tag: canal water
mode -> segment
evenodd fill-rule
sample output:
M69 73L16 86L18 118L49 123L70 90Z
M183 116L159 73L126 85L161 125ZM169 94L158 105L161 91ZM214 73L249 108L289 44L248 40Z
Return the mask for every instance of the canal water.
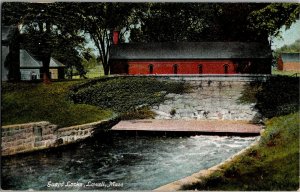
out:
M202 169L205 169L215 165L225 160L242 149L250 145L258 137L243 137L209 136L171 137L130 137L108 136L106 137L96 138L83 143L74 145L70 147L57 150L46 151L30 154L6 158L2 158L2 189L21 190L26 190L30 189L39 190L145 190L151 190L168 183L190 175Z

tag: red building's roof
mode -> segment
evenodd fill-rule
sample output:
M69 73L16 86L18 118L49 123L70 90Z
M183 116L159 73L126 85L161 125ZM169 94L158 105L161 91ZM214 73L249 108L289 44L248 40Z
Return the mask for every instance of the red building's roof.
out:
M140 43L133 43L131 44L127 43L115 45L111 47L110 59L124 59L128 60L139 59L228 59L251 58L271 58L272 56L271 50L269 46L261 43L255 42L179 42L181 43L173 42L169 42L165 43L148 43L144 44Z
M281 55L283 62L300 62L300 53L282 53Z

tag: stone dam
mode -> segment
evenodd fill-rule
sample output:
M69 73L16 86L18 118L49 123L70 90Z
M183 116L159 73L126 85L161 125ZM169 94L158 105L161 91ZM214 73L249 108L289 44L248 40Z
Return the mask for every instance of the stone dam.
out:
M205 76L171 76L167 77L161 76L157 77L163 80L168 79L183 82L189 85L189 89L187 93L181 94L167 94L164 103L152 107L152 111L158 115L154 119L174 119L197 120L237 120L258 123L263 119L261 115L255 107L255 103L242 103L240 99L248 84L253 81L264 81L269 77L266 75L253 75L249 76L243 75L226 76L214 75L211 76L207 75Z
M248 84L253 81L264 81L269 77L264 75L232 75L228 76L220 75L207 75L203 76L195 75L173 75L164 76L162 75L158 76L151 76L163 81L168 80L185 82L190 87L187 93L181 94L167 94L165 102L158 105L152 106L152 110L157 114L155 118L157 120L225 120L243 121L254 123L259 123L263 117L255 108L255 103L242 103L238 100L242 95ZM117 123L118 118L114 117L106 121L95 122L87 124L68 127L57 129L57 126L47 122L36 122L24 124L3 126L1 129L2 141L1 151L3 156L33 151L55 147L72 143L82 140L91 136L98 130L102 130L103 127L110 128ZM181 126L180 129L189 127ZM143 76L146 78L149 76Z

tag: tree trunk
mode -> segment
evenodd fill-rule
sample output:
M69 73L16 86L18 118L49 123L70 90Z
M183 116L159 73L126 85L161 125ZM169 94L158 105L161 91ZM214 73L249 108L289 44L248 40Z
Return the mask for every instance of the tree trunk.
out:
M50 59L50 55L49 57L45 57L42 59L43 67L43 81L46 85L47 84L51 83L50 70L49 72Z
M104 74L107 75L109 75L110 69L110 63L107 58L107 56L106 54L103 60L104 60L103 66L104 70Z
M110 68L109 67L108 63L104 62L106 63L103 63L104 75L109 75Z
M8 80L11 81L17 81L21 80L20 67L20 42L19 37L20 39L19 33L19 29L16 27L14 27L13 32L12 39L10 40L9 47L9 53L6 58L7 59L6 63L5 63L8 68Z

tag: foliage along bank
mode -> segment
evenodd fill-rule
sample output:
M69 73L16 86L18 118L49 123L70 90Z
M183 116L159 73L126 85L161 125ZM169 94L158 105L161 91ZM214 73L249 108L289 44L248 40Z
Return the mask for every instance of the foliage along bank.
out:
M299 81L300 79L296 77L284 76L277 75L277 76L270 76L266 82L257 82L259 81L252 82L248 85L246 85L239 100L240 102L245 103L256 103L256 106L255 106L264 117L269 118L285 115L299 111Z
M154 78L148 77L115 77L113 78L105 78L89 81L91 82L73 88L70 96L75 103L94 105L104 109L110 109L120 114L122 119L141 119L154 117L154 113L150 111L149 106L155 105L164 101L165 97L168 93L183 93L188 89L184 84L180 82L160 81Z

